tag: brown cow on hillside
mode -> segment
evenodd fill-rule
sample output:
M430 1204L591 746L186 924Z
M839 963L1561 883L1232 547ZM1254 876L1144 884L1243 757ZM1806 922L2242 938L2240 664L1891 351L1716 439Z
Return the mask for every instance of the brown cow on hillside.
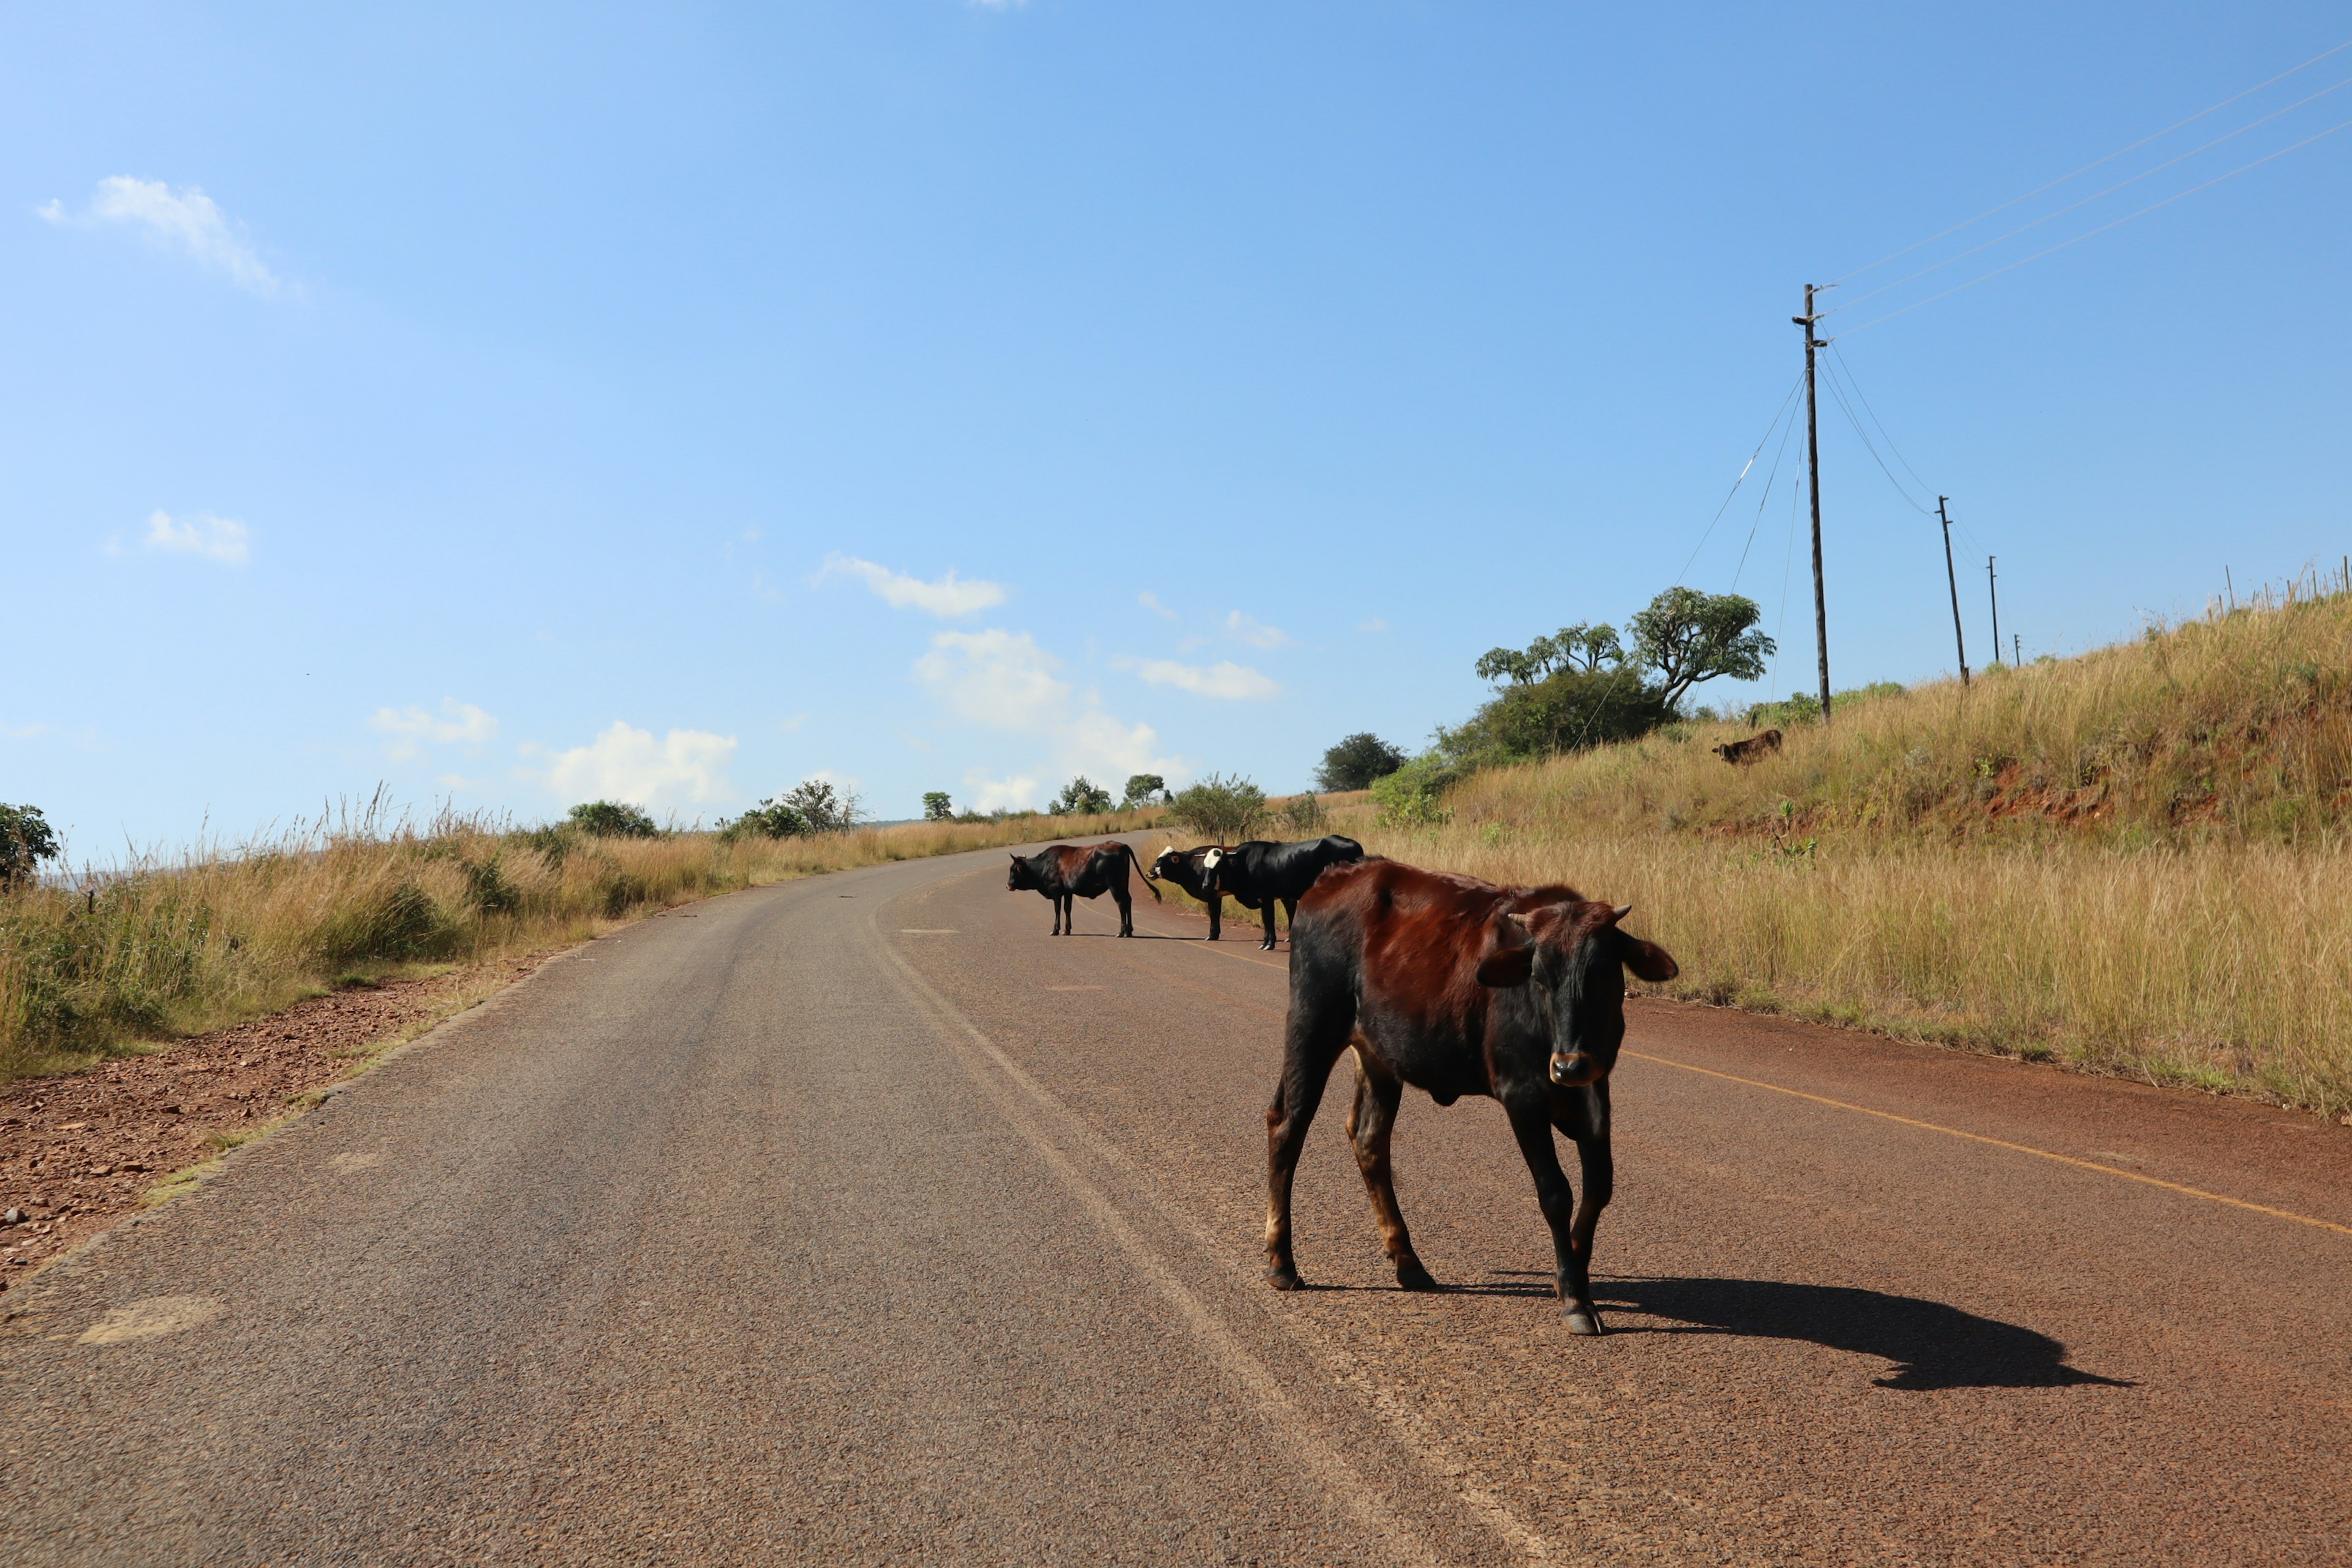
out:
M1779 752L1782 743L1782 732L1776 727L1740 741L1716 745L1711 751L1736 767L1759 760L1766 754Z
M1292 931L1291 992L1282 1075L1268 1112L1269 1178L1265 1278L1279 1290L1301 1288L1291 1247L1291 1184L1307 1129L1339 1054L1353 1046L1359 1081L1348 1125L1387 1252L1405 1289L1437 1288L1414 1251L1393 1190L1388 1147L1404 1085L1423 1089L1442 1107L1467 1094L1492 1097L1505 1107L1555 1241L1557 1289L1570 1331L1588 1335L1602 1331L1588 1280L1594 1232L1613 1185L1608 1080L1622 1042L1624 971L1654 983L1674 977L1678 966L1664 950L1620 929L1630 909L1587 901L1568 886L1507 887L1376 859L1328 868L1301 900ZM1554 1127L1577 1142L1585 1186L1580 1207L1554 1151Z
M1108 890L1120 911L1119 937L1133 936L1132 911L1128 876L1129 866L1143 869L1130 845L1113 838L1090 846L1055 845L1026 858L1013 853L1008 879L1008 890L1037 890L1055 905L1054 935L1074 934L1074 898L1091 900ZM1161 896L1147 877L1146 885L1156 903Z

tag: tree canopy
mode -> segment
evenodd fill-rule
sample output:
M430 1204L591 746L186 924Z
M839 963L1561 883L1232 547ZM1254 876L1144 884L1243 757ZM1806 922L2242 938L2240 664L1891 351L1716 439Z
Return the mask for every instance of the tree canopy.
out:
M1124 805L1132 807L1153 805L1157 797L1163 797L1166 793L1166 784L1163 776L1154 773L1139 773L1129 776L1126 783L1124 793Z
M1057 816L1097 815L1108 813L1114 806L1108 791L1093 784L1082 773L1069 783L1048 806L1048 813Z
M1328 749L1316 773L1317 788L1328 792L1367 789L1378 779L1396 771L1407 761L1404 752L1368 731L1347 736Z
M1580 623L1560 629L1555 636L1538 637L1523 651L1496 647L1480 658L1475 668L1480 679L1497 684L1532 685L1563 670L1596 671L1604 661L1614 665L1625 657L1616 629L1608 624Z
M1754 626L1761 613L1756 602L1737 594L1709 595L1677 585L1660 594L1630 623L1633 661L1655 674L1664 706L1671 711L1693 685L1726 675L1742 680L1760 679L1765 672L1765 660L1776 651L1776 641Z
M34 805L0 805L0 890L33 875L40 861L58 858L61 849L41 810Z
M574 805L568 814L570 823L593 837L657 837L661 830L653 818L640 807L625 803L599 800Z

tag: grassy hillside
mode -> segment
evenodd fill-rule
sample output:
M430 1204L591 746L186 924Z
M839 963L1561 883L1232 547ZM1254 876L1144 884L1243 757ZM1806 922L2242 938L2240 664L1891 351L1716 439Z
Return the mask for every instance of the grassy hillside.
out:
M0 1079L76 1067L92 1057L223 1026L279 1008L346 981L579 942L648 911L724 891L828 870L1073 835L1096 835L1149 826L1155 813L1086 818L1012 817L1000 822L916 824L781 840L685 833L653 838L593 837L571 830L507 831L480 821L448 817L421 830L370 815L221 854L201 854L78 889L30 887L0 897Z
M1678 725L1639 742L1475 776L1446 795L1447 820L1436 826L1360 826L1376 851L1509 882L1565 879L1591 895L1637 905L1636 927L1672 948L1685 966L1675 993L2293 1103L2342 1115L2352 1099L2352 599L2338 595L2212 616L2089 655L1884 696L1838 710L1834 724L1791 729L1780 756L1736 770L1707 751L1742 730Z

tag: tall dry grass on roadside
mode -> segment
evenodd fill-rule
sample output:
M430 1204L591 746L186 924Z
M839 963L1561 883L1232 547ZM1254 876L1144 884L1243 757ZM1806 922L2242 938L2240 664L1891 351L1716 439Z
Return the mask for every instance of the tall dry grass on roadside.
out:
M997 822L910 824L782 840L684 833L655 838L601 838L568 830L512 831L481 819L446 816L420 828L370 806L338 822L320 821L231 852L197 852L74 886L27 887L0 897L0 1079L73 1067L95 1055L196 1032L273 1011L352 978L371 978L421 964L464 963L584 940L644 912L734 889L825 871L1059 837L1094 835L1150 826L1151 812L1079 819L1014 817Z
M1675 725L1643 741L1473 776L1446 795L1442 826L1381 825L1368 806L1336 814L1374 852L1506 882L1568 881L1588 895L1636 905L1638 930L1666 943L1684 965L1673 993L2172 1083L2241 1092L2340 1115L2352 1109L2352 597L2291 595L2149 634L2099 652L1841 707L1832 726L1792 729L1779 757L1733 769L1707 749L1744 729Z

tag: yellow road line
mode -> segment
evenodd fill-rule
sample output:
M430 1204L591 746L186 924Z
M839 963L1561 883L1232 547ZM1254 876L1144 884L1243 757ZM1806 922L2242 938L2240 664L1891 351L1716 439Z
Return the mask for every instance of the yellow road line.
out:
M2094 1162L1893 1113L1640 1052L1622 1051L1625 1056L1902 1124L1991 1146L2345 1235L2352 1237L2352 1226L2228 1196Z

